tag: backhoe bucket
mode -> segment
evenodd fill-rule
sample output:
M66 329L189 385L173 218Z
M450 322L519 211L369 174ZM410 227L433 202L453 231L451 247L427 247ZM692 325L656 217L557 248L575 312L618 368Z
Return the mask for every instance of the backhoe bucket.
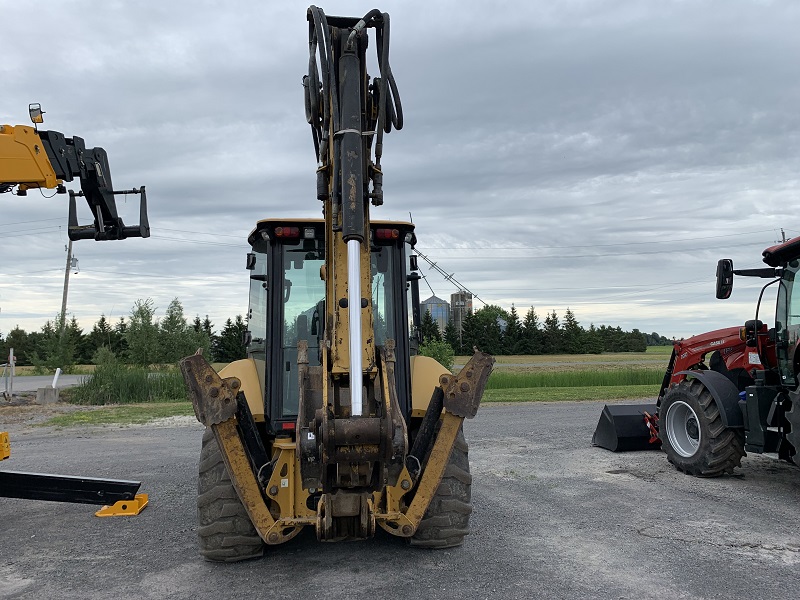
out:
M656 435L655 426L656 404L629 404L625 405L605 405L592 439L592 444L615 452L637 450L651 450L660 449L661 443Z

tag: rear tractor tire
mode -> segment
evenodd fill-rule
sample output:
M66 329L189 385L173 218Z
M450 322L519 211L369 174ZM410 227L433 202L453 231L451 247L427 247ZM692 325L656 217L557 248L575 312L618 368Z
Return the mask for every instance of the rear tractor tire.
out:
M409 541L411 546L438 549L454 547L462 545L465 537L469 532L469 519L473 509L471 502L471 489L472 477L469 471L468 447L462 428L456 437L449 461L437 490L415 534Z
M691 475L702 477L713 477L731 473L741 465L741 458L745 456L744 445L745 439L744 430L728 428L722 422L719 408L709 390L697 379L683 381L667 391L659 408L659 436L668 459L677 469Z
M800 392L797 391L790 394L791 408L785 414L785 418L788 423L788 430L786 433L786 440L792 447L790 451L791 459L796 465L800 466Z
M263 543L252 523L231 481L218 444L211 428L207 428L203 436L199 468L198 489L198 531L200 554L206 560L216 562L235 562L260 557L263 553Z

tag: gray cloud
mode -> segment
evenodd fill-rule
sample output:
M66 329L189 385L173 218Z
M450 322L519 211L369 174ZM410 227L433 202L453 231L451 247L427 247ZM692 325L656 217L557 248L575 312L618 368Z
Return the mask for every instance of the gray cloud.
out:
M381 7L392 15L392 62L406 113L406 128L387 137L384 158L386 204L372 215L406 220L410 211L418 227L421 250L488 302L542 312L572 308L583 325L604 323L680 336L737 323L752 315L759 288L751 281L738 282L733 301L721 304L712 298L715 260L727 255L743 266L757 266L762 248L800 229L785 217L800 205L797 169L800 142L799 89L796 65L800 11L792 2L619 2L394 3ZM318 216L312 143L303 112L301 78L307 66L307 27L303 5L243 2L143 3L55 3L36 17L37 37L16 26L4 33L2 122L25 123L25 104L40 101L47 112L45 126L107 148L116 187L148 186L153 239L110 244L76 243L82 272L72 279L70 310L88 328L101 313L126 314L136 298L151 296L162 309L177 295L190 315L209 314L217 325L246 309L245 238L257 219L272 216ZM3 195L0 332L19 324L34 329L60 309L65 237L66 197L44 199L33 193L25 199ZM30 7L20 0L0 0L5 23L31 23ZM438 296L455 291L430 269L426 273ZM364 8L348 1L328 12L358 15ZM120 207L125 220L135 221L136 209L132 203Z

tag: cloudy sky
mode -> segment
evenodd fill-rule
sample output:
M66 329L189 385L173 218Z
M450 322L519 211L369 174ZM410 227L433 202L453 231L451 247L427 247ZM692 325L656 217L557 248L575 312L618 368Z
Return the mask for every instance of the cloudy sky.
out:
M415 220L420 251L485 301L523 312L573 311L583 326L605 324L683 337L753 318L760 281L739 279L731 301L713 298L716 259L730 256L739 268L760 266L761 250L782 238L800 235L800 61L800 5L790 1L669 1L385 2L376 6L391 15L391 61L405 112L405 128L386 137L383 162L385 203L372 217ZM39 101L46 112L44 126L107 149L115 188L147 185L152 238L111 242L80 241L74 246L81 273L71 276L68 311L88 330L102 313L114 321L129 313L135 299L151 297L161 313L178 296L189 317L208 314L216 328L247 309L246 236L260 217L319 217L321 204L315 199L315 156L304 114L301 80L309 61L305 2L173 1L54 1L0 0L2 18L0 123L28 124L27 105ZM67 196L0 195L0 333L17 326L34 331L60 311L65 262ZM374 4L350 1L321 6L330 15L363 16ZM435 294L447 298L456 288L420 261ZM131 199L119 209L128 224L137 220L137 205Z

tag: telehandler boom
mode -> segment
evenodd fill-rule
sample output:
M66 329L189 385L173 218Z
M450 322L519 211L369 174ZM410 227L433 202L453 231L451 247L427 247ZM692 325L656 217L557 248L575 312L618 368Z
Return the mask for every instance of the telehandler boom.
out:
M71 182L77 177L81 186L81 192L69 191L68 237L72 240L89 239L100 241L150 236L145 187L122 191L113 191L107 155L104 149L99 147L87 149L83 139L77 136L68 138L58 131L39 131L35 126L44 122L40 104L31 104L28 111L35 127L0 125L0 193L14 193L18 196L26 196L29 189L55 189L57 193L66 193L64 181ZM147 504L147 494L137 494L141 482L2 470L0 474L0 497L95 504L113 504L98 511L97 516L106 516L138 514ZM118 215L114 195L137 194L141 196L139 226L126 226ZM77 216L76 197L85 197L94 217L93 225L79 226ZM10 458L10 444L7 432L0 432L0 461Z
M320 541L370 538L378 526L419 546L447 547L461 544L468 531L471 477L461 421L474 416L495 359L478 351L455 377L433 359L416 355L419 299L413 223L371 221L369 206L383 204L381 161L384 134L402 127L402 109L389 62L389 15L373 9L363 18L328 17L314 5L308 9L310 60L304 80L306 114L318 159L316 195L322 203L324 219L262 220L249 236L250 303L246 360L234 362L217 374L199 354L180 362L198 418L207 428L201 455L198 489L199 536L202 556L210 560L233 561L260 555L264 544L275 545L291 539L305 526L313 526ZM375 29L378 77L369 79L366 57L369 29Z
M68 234L70 239L120 240L130 237L150 237L150 232L148 220L145 187L119 191L113 190L107 155L103 147L86 148L84 140L77 136L69 138L56 131L40 131L34 126L43 122L43 112L39 104L30 104L29 111L34 127L22 126L0 125L0 193L16 191L17 196L26 196L29 189L54 189L59 193L67 193L63 181L72 182L77 176L81 186L81 192L70 191ZM139 226L126 226L118 215L114 195L137 194L141 196ZM85 197L95 221L93 225L78 225L76 197Z

